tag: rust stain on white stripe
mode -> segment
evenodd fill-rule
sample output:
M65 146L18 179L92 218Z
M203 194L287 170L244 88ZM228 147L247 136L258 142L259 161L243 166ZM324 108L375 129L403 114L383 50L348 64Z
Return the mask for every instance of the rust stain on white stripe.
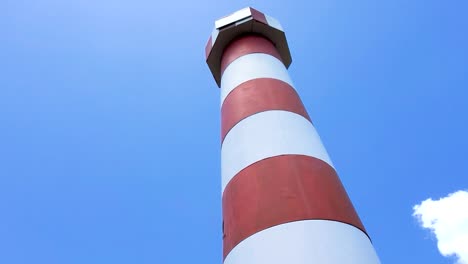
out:
M234 61L227 67L222 76L221 83L221 106L229 93L242 83L253 79L262 78L271 78L283 81L294 87L286 68L282 62L276 58L268 54L260 53L255 53L249 54L240 57Z
M221 150L221 158L222 192L233 177L243 169L252 164L261 160L271 157L290 154L303 155L314 157L324 161L333 167L332 163L326 150L323 145L319 136L311 122L302 116L293 112L278 110L271 110L252 115L241 121L232 128L226 136L223 142Z
M224 264L256 264L260 263L277 264L291 263L298 264L309 264L313 263L328 264L346 263L347 264L381 264L370 241L366 234L359 229L347 224L339 222L324 220L306 220L287 223L266 229L255 234L246 239L236 246L225 258Z

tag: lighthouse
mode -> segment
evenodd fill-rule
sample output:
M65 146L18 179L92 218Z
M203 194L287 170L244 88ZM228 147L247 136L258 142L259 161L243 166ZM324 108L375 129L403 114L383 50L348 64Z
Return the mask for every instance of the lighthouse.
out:
M216 21L205 50L206 60L215 81L220 88L221 136L221 176L223 256L223 264L380 264L369 236L351 202L337 174L333 164L296 90L287 70L292 60L283 28L277 20L255 9L248 7Z

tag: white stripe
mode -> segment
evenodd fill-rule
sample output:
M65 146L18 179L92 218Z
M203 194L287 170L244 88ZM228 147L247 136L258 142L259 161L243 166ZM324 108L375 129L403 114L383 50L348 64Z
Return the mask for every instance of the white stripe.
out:
M282 62L276 58L270 55L262 53L255 53L242 56L231 62L222 75L221 84L221 106L225 99L231 91L244 82L258 78L274 78L285 82L293 86L293 85L286 68Z
M281 25L278 20L277 20L274 18L267 15L265 15L265 17L267 21L267 22L270 26L282 31L284 31Z
M224 261L224 264L256 264L260 263L275 264L310 264L314 263L325 264L379 264L380 262L376 253L369 239L364 232L350 225L338 222L323 220L308 220L287 223L263 230L247 238L237 245L227 256Z
M221 150L221 160L222 192L233 177L243 169L252 164L263 159L280 155L290 154L305 155L317 158L322 160L333 166L331 161L321 141L319 136L311 122L302 116L292 112L279 110L271 110L269 111L261 112L248 117L241 121L232 128L226 136L223 142Z

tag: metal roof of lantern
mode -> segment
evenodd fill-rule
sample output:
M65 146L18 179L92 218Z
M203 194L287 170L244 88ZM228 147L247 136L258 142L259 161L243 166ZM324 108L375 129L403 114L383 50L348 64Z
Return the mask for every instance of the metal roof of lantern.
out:
M250 7L247 7L225 17L218 19L215 23L215 27L209 39L205 49L207 63L218 86L220 86L221 80L221 62L223 51L230 42L237 37L249 33L258 34L263 36L271 41L277 49L285 66L288 68L292 60L284 31L280 24L277 20Z

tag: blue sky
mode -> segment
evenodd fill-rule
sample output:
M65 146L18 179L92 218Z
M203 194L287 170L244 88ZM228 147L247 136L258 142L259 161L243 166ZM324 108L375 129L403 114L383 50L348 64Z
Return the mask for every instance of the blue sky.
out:
M468 147L468 34L467 1L394 0L390 1L187 1L45 0L41 1L3 0L0 4L0 144L0 263L18 264L27 263L221 263L220 143L219 92L204 60L204 47L216 19L246 6L252 6L280 20L286 32L293 58L290 74L311 116L383 263L453 263L453 259L442 257L436 247L437 240L412 217L413 206L430 197L437 198L468 187L467 151Z

